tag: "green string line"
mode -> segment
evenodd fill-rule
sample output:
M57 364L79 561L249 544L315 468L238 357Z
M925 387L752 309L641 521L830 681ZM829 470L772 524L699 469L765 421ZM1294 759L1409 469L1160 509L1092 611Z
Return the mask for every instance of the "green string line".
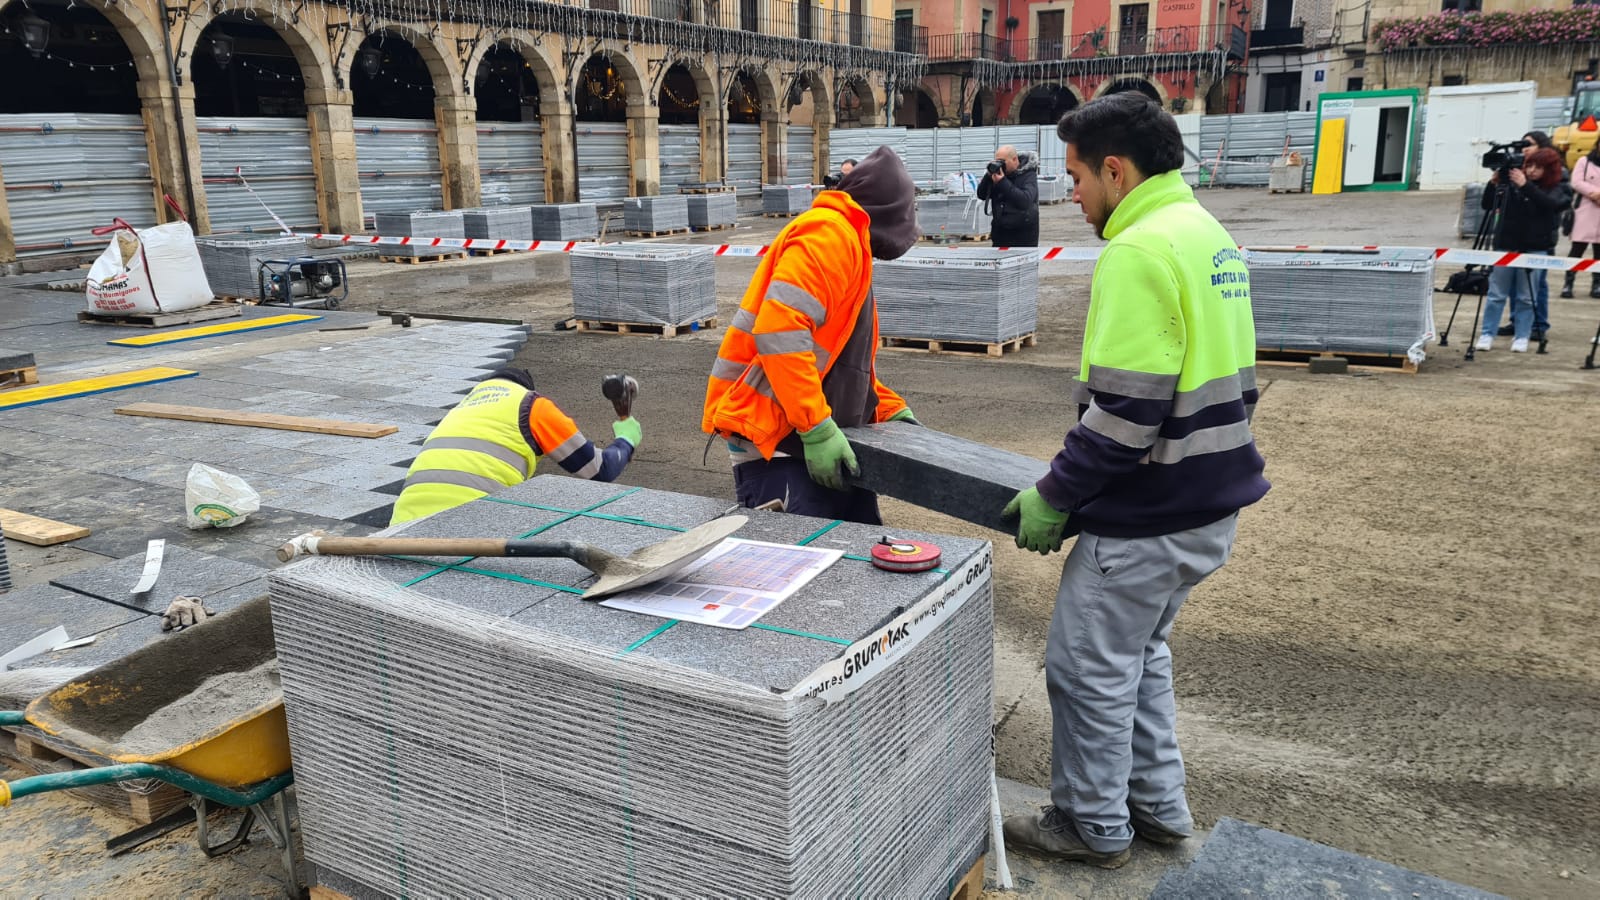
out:
M847 639L826 636L798 630L756 622L747 627L818 640L849 647L853 642Z
M799 541L795 544L799 546L805 546L824 535L841 524L841 520L833 520Z
M679 532L690 530L683 527L653 522L639 517L598 513L582 510L575 510L496 497L485 497L481 499L498 503L526 508L578 516Z

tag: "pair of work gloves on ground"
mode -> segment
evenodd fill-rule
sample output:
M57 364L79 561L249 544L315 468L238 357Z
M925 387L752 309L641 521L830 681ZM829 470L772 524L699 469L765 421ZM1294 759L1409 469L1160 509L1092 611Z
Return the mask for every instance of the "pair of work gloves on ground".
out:
M810 478L821 485L834 490L843 490L847 487L845 471L851 476L860 474L856 457L847 439L830 416L810 430L800 433L804 448L804 456ZM890 417L889 421L901 421L920 426L909 408L904 408Z

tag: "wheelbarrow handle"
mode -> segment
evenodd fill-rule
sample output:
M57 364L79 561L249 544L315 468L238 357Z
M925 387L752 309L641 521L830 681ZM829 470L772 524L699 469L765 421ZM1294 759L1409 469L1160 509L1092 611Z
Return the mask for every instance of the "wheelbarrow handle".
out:
M283 545L277 551L278 559L287 562L304 555L381 556L388 555L417 556L518 557L558 557L570 559L592 570L600 563L610 558L610 554L590 545L569 541L544 541L477 538L339 537L323 537L315 535L303 535Z
M8 782L0 780L0 807L8 806L13 799L48 792L144 778L153 778L230 807L248 807L267 799L293 783L293 772L287 772L240 790L225 788L175 768L147 763L129 763L35 776Z
M23 725L27 724L24 711L0 711L0 727Z

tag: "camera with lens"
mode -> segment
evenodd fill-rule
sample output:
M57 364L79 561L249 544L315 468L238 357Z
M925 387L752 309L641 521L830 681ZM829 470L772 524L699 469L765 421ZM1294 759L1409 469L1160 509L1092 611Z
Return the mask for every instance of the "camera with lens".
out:
M842 176L833 173L829 173L824 176L823 182L824 188L830 190L837 189L841 181Z
M1004 172L1004 164L997 160L990 160L986 166L986 170L990 176L999 175Z
M1521 141L1495 144L1482 156L1481 165L1486 168L1495 169L1497 176L1503 179L1507 177L1511 169L1521 169L1523 160L1523 145Z

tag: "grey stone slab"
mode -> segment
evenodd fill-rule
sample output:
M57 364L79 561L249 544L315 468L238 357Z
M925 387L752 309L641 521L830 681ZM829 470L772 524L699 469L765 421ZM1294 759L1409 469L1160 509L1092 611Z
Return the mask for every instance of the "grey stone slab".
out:
M0 369L16 369L35 366L35 358L33 352L6 348L0 348Z
M186 486L189 473L196 462L191 459L163 454L147 454L141 456L133 467L124 469L121 477L180 490Z
M141 618L144 613L47 584L37 584L0 595L0 655L58 626L65 627L69 639L84 637Z
M366 491L361 491L293 479L279 479L276 483L257 488L263 503L282 509L342 520L365 514L392 503L392 497Z
M231 610L249 601L268 593L267 581L264 573L263 576L233 587L203 595L205 607L213 613L220 614Z
M860 467L860 476L854 482L875 492L1008 534L1015 534L1016 520L1002 520L1001 512L1017 492L1032 486L1048 472L1048 463L907 423L886 423L846 429Z
M266 569L175 546L167 545L160 576L142 604L130 592L142 573L145 559L142 552L104 565L59 577L50 582L59 587L144 612L155 613L162 611L178 595L207 596L264 576Z
M434 409L451 409L463 399L464 393L453 391L427 390L414 390L396 393L383 399L390 403Z
M1222 897L1268 897L1295 900L1336 897L1352 900L1388 900L1395 897L1422 897L1449 900L1484 900L1499 896L1226 817L1220 820L1189 868L1170 872L1158 883L1151 900L1185 900Z
M323 458L323 465L298 472L298 477L310 481L357 490L374 491L397 495L405 475L404 471L391 465L354 461L330 464L328 458Z
M161 617L156 615L138 615L132 621L95 633L93 642L85 646L48 652L13 663L16 668L47 666L95 668L114 661L140 648L171 635L161 631Z
M555 634L613 651L621 651L642 639L661 626L664 620L627 611L608 608L574 594L553 591L511 618L515 624Z

